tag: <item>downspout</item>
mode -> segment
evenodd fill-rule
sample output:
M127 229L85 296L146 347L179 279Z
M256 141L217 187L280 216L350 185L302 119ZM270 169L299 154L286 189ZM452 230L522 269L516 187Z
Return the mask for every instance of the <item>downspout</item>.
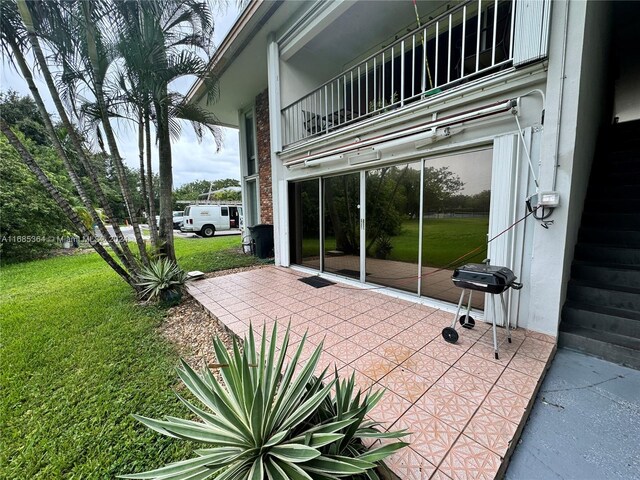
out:
M565 71L566 51L568 35L568 27L569 9L570 1L565 1L565 12L563 34L562 56L561 65L560 88L559 86L560 97L558 103L557 119L556 128L555 149L554 162L552 180L552 191L556 191L557 176L559 165L559 149L560 131L562 112L562 106L564 95Z

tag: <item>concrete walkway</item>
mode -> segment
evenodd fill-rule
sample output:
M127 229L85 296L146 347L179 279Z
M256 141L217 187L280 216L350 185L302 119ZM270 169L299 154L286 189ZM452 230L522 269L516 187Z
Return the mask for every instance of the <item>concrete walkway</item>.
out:
M521 440L514 453L506 474L507 480L564 479L589 480L640 479L640 372L569 350L559 349L538 394L533 410L522 434Z

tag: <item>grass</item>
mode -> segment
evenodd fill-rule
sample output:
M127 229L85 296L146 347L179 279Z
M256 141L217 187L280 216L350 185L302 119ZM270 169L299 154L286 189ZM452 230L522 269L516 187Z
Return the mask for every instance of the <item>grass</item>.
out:
M443 267L459 257L473 250L479 246L484 246L487 240L488 224L488 217L478 217L474 218L427 218L424 223L423 240L423 265L433 267ZM388 260L417 263L418 255L419 221L416 219L403 221L401 234L391 237L392 248ZM317 257L319 253L319 240L315 238L306 238L303 242L303 257ZM472 257L468 258L469 261L481 261L486 255L486 247ZM325 243L327 250L335 250L335 238L327 238ZM376 250L373 246L371 252Z
M164 314L159 308L138 306L129 287L116 276L95 253L60 257L7 266L0 271L0 327L2 331L0 384L2 389L0 401L0 426L2 433L0 448L0 477L15 479L110 479L120 474L144 470L187 457L191 445L160 437L139 424L129 415L135 413L155 417L185 413L171 391L176 384L176 352L155 332ZM240 237L215 237L211 239L176 239L176 253L184 269L208 271L252 264L254 260L237 252Z

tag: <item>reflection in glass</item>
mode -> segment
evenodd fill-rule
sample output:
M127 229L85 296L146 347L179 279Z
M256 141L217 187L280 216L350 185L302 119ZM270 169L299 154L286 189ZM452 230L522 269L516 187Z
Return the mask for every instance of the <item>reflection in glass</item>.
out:
M452 270L464 263L480 263L487 255L486 247L489 217L492 149L429 159L425 159L424 176L424 187L422 280L421 295L455 303L459 300L460 290L451 283ZM482 309L484 305L484 294L474 294L472 306ZM477 248L481 247L476 253L461 260L458 258Z
M360 186L360 173L353 173L324 179L324 270L339 275L355 278L360 278L360 262L359 258L360 240L360 212L359 208Z
M302 265L320 270L320 240L319 179L289 183L289 197L290 241L291 263Z
M416 293L418 289L419 227L420 195L420 174L421 162L381 168L367 172L366 185L366 281Z

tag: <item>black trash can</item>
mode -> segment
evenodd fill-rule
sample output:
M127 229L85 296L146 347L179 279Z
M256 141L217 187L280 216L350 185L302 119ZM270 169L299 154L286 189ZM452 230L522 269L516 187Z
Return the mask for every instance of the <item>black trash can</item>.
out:
M274 234L273 225L269 224L260 224L254 226L248 227L251 233L251 236L255 246L255 253L258 258L265 259L273 256L274 242Z

